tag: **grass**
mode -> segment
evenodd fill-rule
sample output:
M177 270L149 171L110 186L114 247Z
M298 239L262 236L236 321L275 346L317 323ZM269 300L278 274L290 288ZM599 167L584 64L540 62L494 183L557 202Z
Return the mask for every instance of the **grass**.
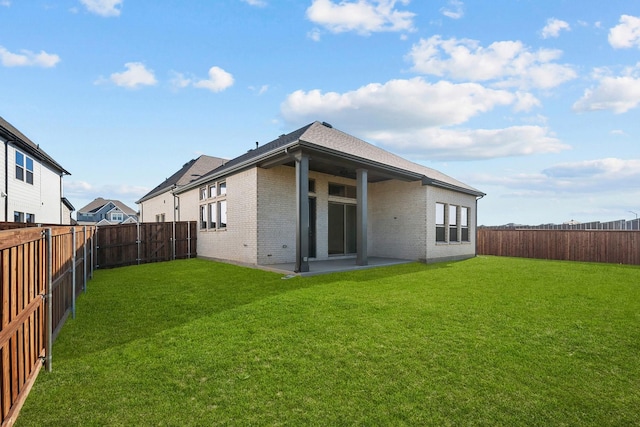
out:
M283 281L278 274L201 260L188 260L98 271L78 303L76 319L68 321L53 348L53 373L41 373L18 419L18 426L154 425L171 426L204 425L395 425L566 425L639 425L640 388L640 267L489 257L480 257L466 261L431 265L413 264Z

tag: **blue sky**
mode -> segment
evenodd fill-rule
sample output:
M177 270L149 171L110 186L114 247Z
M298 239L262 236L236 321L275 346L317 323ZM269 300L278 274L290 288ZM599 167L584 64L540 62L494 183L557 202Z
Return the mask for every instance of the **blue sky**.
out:
M65 194L78 209L97 197L119 199L136 209L135 201L187 162L202 154L232 158L317 119L414 161L439 170L488 193L479 203L479 223L486 225L632 219L640 210L640 1L550 0L439 1L379 0L339 1L323 0L165 1L129 0L0 0L0 114L43 148L73 174L65 178Z

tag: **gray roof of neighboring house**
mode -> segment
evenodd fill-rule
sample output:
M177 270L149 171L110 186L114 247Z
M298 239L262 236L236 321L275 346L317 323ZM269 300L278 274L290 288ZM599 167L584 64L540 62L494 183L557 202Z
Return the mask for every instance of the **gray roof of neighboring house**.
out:
M198 179L214 170L224 164L225 159L205 155L201 155L197 159L193 159L183 165L183 167L172 175L141 198L135 203L140 203L165 192L175 187L179 187L190 183Z
M16 128L0 116L0 136L2 136L10 142L18 146L24 150L30 155L47 164L62 174L72 175L36 144L32 141Z
M325 152L335 156L346 157L353 161L367 164L380 169L387 169L409 176L416 180L420 179L427 184L438 186L479 196L484 196L482 192L449 176L438 171L410 161L334 128L331 125L317 121L285 135L229 161L198 180L183 186L184 190L194 187L211 179L215 179L244 168L252 166L271 157L278 155L288 148L293 148L297 146Z
M76 211L81 214L85 214L95 212L99 210L107 204L111 202L117 207L124 213L128 215L136 215L137 212L118 200L106 199L100 197L95 199L91 202L82 208Z

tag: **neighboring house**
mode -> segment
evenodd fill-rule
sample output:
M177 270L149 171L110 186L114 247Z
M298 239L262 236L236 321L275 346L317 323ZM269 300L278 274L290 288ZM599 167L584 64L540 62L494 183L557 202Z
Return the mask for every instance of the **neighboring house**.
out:
M69 210L74 207L63 198L63 176L71 174L45 152L41 148L0 116L0 143L2 147L0 151L0 204L0 221L17 222L26 222L48 224L70 224L71 220Z
M175 196L175 190L196 180L209 173L223 164L227 160L210 156L203 155L186 163L183 167L136 202L140 207L140 216L141 222L189 221L198 221L198 189L185 193L180 196Z
M101 198L97 198L90 203L77 211L77 223L82 224L109 225L133 222L137 222L137 213L123 203L117 200L108 200Z
M357 265L366 265L370 256L417 260L428 262L462 259L475 256L477 201L484 193L433 169L414 163L333 128L330 124L315 122L227 162L206 176L174 190L177 197L198 189L199 199L199 230L197 248L199 256L251 264L265 265L295 262L296 271L309 271L309 259L323 260L339 257L353 257Z

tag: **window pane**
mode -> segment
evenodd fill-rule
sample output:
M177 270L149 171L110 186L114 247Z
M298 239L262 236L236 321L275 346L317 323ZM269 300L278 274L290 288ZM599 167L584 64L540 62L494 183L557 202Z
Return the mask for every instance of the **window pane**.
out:
M445 227L443 226L440 226L436 227L436 242L445 242Z
M219 185L219 195L225 195L227 192L226 182L220 182Z
M356 197L357 199L357 190L356 186L345 186L346 193L346 197L355 199Z
M218 206L219 212L220 221L219 228L226 228L227 224L227 205L225 200L218 202Z
M462 238L461 240L465 242L469 242L470 241L469 236L469 229L467 228L462 228L461 232Z
M24 167L24 155L21 153L17 151L16 152L16 165L18 165Z
M26 160L26 169L33 172L33 160L31 158L27 157Z
M345 187L344 185L336 184L329 183L328 191L329 195L333 196L344 197L346 192Z
M461 210L461 226L468 226L468 214L469 208L465 207L462 207Z
M33 172L29 171L27 171L26 174L26 182L30 184L33 184Z
M16 165L16 179L20 180L24 180L24 171L23 167Z
M206 217L206 207L205 205L201 205L200 208L200 228L202 229L206 229L207 224Z
M200 189L200 200L205 200L207 196L207 191L206 187L204 187Z
M20 212L14 211L14 222L24 222L24 213Z
M449 225L456 225L457 223L457 206L451 205L449 207Z
M35 216L34 214L26 213L26 222L29 223L35 223Z
M209 204L209 228L214 230L217 226L217 216L216 205L216 203Z
M450 227L449 230L449 240L450 242L454 242L458 241L458 232L457 227Z
M308 191L311 193L315 193L315 180L311 179L309 179L308 182Z
M441 203L436 203L436 218L435 222L440 225L444 225L445 221L445 205Z
M211 198L216 197L217 193L216 192L216 184L213 184L209 186L209 195L208 193L209 198Z

